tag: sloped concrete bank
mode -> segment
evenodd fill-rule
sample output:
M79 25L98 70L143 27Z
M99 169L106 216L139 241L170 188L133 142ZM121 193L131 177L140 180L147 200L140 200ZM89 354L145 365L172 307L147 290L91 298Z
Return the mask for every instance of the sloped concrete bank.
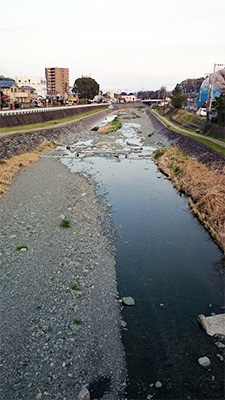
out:
M0 138L0 159L7 159L15 155L21 154L22 152L35 150L34 149L38 146L44 141L53 141L66 143L73 143L73 138L78 136L78 139L82 139L85 132L89 132L90 129L101 120L105 118L109 113L108 109L98 114L94 114L81 120L77 121L70 125L66 127L42 130L34 132L24 133L14 135L6 137Z
M61 110L41 111L34 113L15 114L11 115L0 115L0 127L10 127L29 124L38 123L49 121L56 119L64 118L70 116L77 115L87 111L94 110L100 110L108 107L101 105L97 105L95 106L80 107L70 108L64 108Z

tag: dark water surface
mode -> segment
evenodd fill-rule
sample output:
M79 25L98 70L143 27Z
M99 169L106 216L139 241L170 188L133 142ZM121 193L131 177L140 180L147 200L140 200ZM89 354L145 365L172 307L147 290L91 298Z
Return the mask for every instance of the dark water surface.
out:
M117 233L117 270L119 297L132 296L136 303L134 307L125 307L121 313L128 325L122 334L126 355L129 380L126 399L145 399L153 397L153 399L224 399L224 365L216 355L221 351L214 346L215 339L209 336L198 326L197 319L199 314L210 315L224 312L223 305L224 296L223 261L221 252L198 222L189 212L187 199L180 196L169 181L160 173L152 160L139 158L117 160L104 157L92 157L70 165L70 169L91 174L107 192L107 199L113 206L113 220ZM198 364L198 357L208 356L211 362L211 366L205 369ZM151 387L158 379L162 384L162 388Z

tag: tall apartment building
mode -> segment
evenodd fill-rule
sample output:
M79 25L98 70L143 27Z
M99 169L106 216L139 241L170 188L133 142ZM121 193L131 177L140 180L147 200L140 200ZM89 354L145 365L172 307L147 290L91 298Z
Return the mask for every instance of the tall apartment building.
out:
M63 96L69 92L69 69L67 68L62 68L54 67L52 68L45 68L45 73L47 84L47 94L54 96Z

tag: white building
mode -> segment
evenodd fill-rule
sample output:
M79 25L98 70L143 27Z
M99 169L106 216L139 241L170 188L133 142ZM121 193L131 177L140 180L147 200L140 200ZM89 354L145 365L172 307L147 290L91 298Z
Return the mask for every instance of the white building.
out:
M36 91L38 95L38 97L46 98L47 91L46 84L46 79L41 77L20 76L16 76L15 79L15 80L19 87L24 86L30 86L36 89Z

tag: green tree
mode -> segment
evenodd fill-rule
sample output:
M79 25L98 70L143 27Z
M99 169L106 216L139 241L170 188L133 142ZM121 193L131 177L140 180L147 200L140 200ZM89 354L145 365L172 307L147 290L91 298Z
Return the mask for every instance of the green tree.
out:
M89 77L83 77L75 80L74 85L72 91L78 95L80 99L88 99L92 100L99 92L99 84L93 78Z
M217 113L217 119L218 123L221 123L225 125L225 94L223 94L219 96L221 97L216 97L214 102L214 106Z
M186 105L187 103L187 98L185 94L183 94L179 86L177 84L175 88L172 92L171 101L173 107L177 109L179 109Z

